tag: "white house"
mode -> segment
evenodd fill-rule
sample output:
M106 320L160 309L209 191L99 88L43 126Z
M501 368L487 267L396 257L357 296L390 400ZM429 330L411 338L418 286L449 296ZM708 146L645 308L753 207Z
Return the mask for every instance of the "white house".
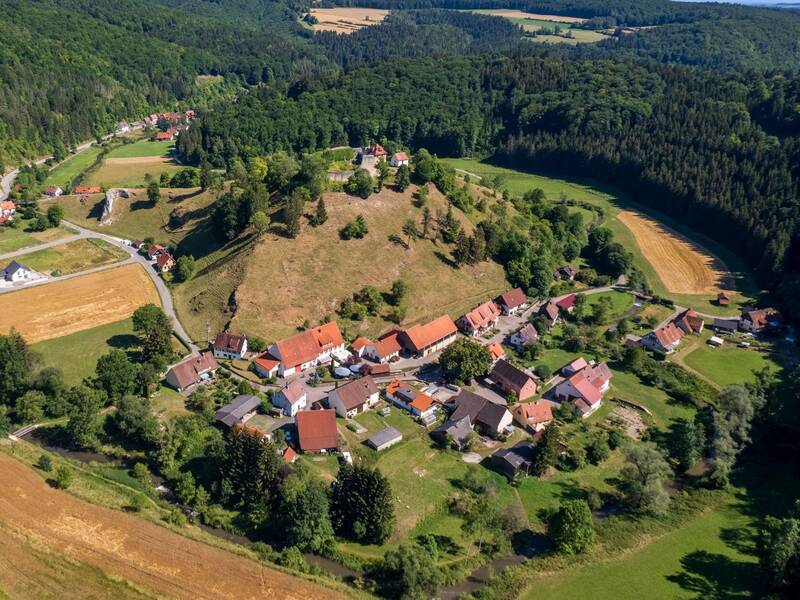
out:
M245 336L226 332L220 332L217 335L213 344L213 350L215 358L220 358L233 360L242 359L247 352L247 340Z
M46 195L53 197L57 197L63 195L63 189L57 186L49 186L46 191Z
M27 267L13 260L4 270L4 279L8 282L15 283L28 280L33 276L34 272Z
M554 395L557 400L572 402L578 409L584 418L596 411L602 404L603 396L609 388L612 375L611 371L605 363L593 365L588 365L577 371L557 385L554 390Z
M309 329L289 338L277 342L269 348L268 354L279 362L278 369L278 376L287 377L318 365L329 363L333 354L345 354L345 343L340 331L336 322L329 322L317 327Z
M386 397L396 405L408 411L415 416L423 419L433 414L436 410L436 405L433 399L428 395L403 382L394 379L385 390Z
M391 156L390 161L390 165L393 167L408 166L409 162L409 156L404 152L397 152Z
M528 323L512 335L509 340L509 344L518 351L522 351L528 346L537 342L539 338L538 332L532 324Z
M353 380L331 391L328 396L328 406L335 410L337 415L344 418L351 418L358 414L367 410L377 404L379 400L379 391L372 377L369 376Z
M281 409L287 417L295 417L298 411L305 409L307 405L307 394L306 389L301 380L297 379L291 382L279 391L273 395L272 402L273 406Z

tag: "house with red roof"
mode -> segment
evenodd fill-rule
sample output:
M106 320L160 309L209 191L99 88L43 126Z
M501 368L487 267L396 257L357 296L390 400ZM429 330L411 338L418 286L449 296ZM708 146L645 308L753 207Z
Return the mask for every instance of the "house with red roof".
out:
M388 154L384 148L379 144L376 143L368 146L364 149L364 153L368 155L372 155L378 158L385 158Z
M272 378L277 377L280 365L280 361L271 356L267 351L253 360L254 369L259 376L263 378Z
M699 316L697 312L692 309L686 309L675 317L672 322L677 326L684 331L685 334L700 333L704 330L704 320Z
M472 336L477 336L495 327L502 312L495 302L490 300L479 305L473 308L457 320L457 326L466 334Z
M318 453L335 452L339 450L339 442L335 411L330 409L321 410L304 410L297 413L296 418L296 427L298 435L298 446L303 453Z
M232 360L242 359L247 352L247 340L246 336L227 332L219 332L216 336L212 346L215 358L220 358Z
M516 288L500 295L495 301L504 315L514 315L528 307L528 299L524 291L520 288Z
M559 307L555 300L550 299L539 309L539 314L547 318L548 323L551 327L555 325L558 321L560 317Z
M566 265L557 269L554 273L554 278L558 281L565 280L572 281L576 277L577 271L570 265Z
M269 348L268 353L271 357L279 361L278 375L285 377L301 372L309 368L329 363L335 354L344 354L345 343L340 331L336 322L332 321L305 331L275 343Z
M399 344L415 356L424 357L444 349L457 338L458 329L453 321L447 314L425 324L416 325L401 332L398 337Z
M669 354L676 350L686 333L683 329L677 326L674 322L671 321L666 324L654 330L642 337L640 342L643 347L653 351Z
M575 294L569 294L556 302L556 306L561 310L570 313L574 310L575 303L577 298Z
M502 346L500 342L495 341L490 343L487 347L490 353L491 360L490 365L493 366L500 360L506 358L506 353Z
M48 196L52 197L56 197L61 196L63 193L63 189L57 186L50 186L46 189L45 194Z
M562 381L554 389L554 398L559 401L566 402L572 402L578 409L584 418L596 411L602 404L603 396L609 388L612 374L606 363L599 364L589 364Z
M16 211L16 207L14 202L10 200L0 201L0 223L4 223L7 221L12 221L14 215Z
M720 306L728 306L730 303L730 297L723 291L722 291L718 293L717 298L717 304Z
M171 271L175 266L176 263L174 259L169 253L165 251L157 256L156 261L156 266L158 271L163 273Z
M541 400L531 403L525 403L516 405L511 411L514 421L522 428L532 434L543 430L547 425L553 421L552 406L548 400Z
M351 418L375 406L379 400L379 390L372 377L366 376L349 382L332 390L328 396L328 406L336 411L337 415L343 418Z
M384 392L388 400L419 418L424 419L434 414L436 410L436 405L434 399L427 394L418 390L409 384L398 380L393 380L386 388Z
M391 156L390 161L390 165L393 167L408 166L409 162L409 158L406 152L397 152Z
M181 391L199 383L210 379L219 367L217 362L211 352L205 352L198 355L191 356L171 367L167 372L165 378L166 383L178 391Z
M307 391L301 379L294 379L272 396L272 405L277 408L281 409L286 416L291 417L296 416L299 411L304 410L307 406Z
M766 308L757 310L744 311L739 322L739 327L742 331L754 333L758 333L768 328L775 329L781 327L783 322L781 314L775 308Z
M494 366L489 376L492 381L506 393L511 393L515 394L517 400L521 402L534 396L537 390L537 386L533 376L505 360L500 359Z
M384 334L374 342L367 338L363 337L358 337L351 345L352 350L357 356L369 359L382 365L400 356L401 346L398 340L399 331L394 330Z

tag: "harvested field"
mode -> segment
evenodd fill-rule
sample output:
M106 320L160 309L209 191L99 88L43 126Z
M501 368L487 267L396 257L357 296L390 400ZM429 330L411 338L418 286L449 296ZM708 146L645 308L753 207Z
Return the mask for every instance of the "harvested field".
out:
M172 158L164 156L137 156L132 157L107 158L101 167L88 176L83 184L95 186L118 187L131 188L144 187L146 173L158 178L163 171L173 175L180 167Z
M588 19L568 16L554 15L531 13L518 10L489 9L487 10L476 10L471 12L489 14L510 19L520 19L544 21L557 23L580 24L584 23Z
M722 290L732 291L734 287L732 276L722 261L697 244L660 223L639 213L626 210L618 213L618 218L633 234L646 260L650 263L669 292L684 294L714 294Z
M4 454L0 455L0 586L14 598L40 598L45 596L62 598L140 598L157 596L179 598L308 598L325 599L341 597L338 593L247 559L181 536L155 524L118 511L94 505L50 487L31 469ZM91 573L102 582L105 574L105 585L92 586L92 581L82 575L71 582L70 571ZM69 566L65 574L59 567L60 561ZM59 586L57 577L62 577L65 585ZM25 571L28 564L36 568L30 572ZM126 586L124 580L132 581L135 586ZM122 593L110 593L118 587ZM55 593L60 586L63 594ZM43 560L38 555L50 555Z
M365 27L378 24L388 15L389 11L380 9L349 7L339 7L335 8L310 8L310 14L318 20L313 26L314 31L333 31L339 33L351 33Z
M6 334L13 326L31 343L59 337L130 317L136 308L148 303L160 304L159 296L149 277L140 265L132 264L95 273L0 295L0 333Z
M408 311L404 324L418 322L447 313L455 317L477 304L495 296L508 287L502 267L492 261L455 269L449 264L451 247L426 239L417 239L407 248L388 237L399 234L405 220L410 218L419 224L422 211L411 202L412 187L402 194L386 188L364 200L341 193L327 193L325 197L329 220L315 229L305 224L298 238L293 240L275 235L265 236L249 249L242 281L235 293L236 312L230 328L273 339L292 333L306 319L317 324L326 314L336 319L335 312L341 301L366 285L372 285L387 292L394 280L402 279L410 285L407 300ZM364 239L344 241L339 238L340 229L359 214L363 215L370 230ZM380 316L347 325L350 331L373 336L390 325ZM446 199L431 186L428 205L433 214L446 207ZM454 211L469 233L473 226L460 211ZM205 332L207 318L203 317L193 329ZM175 298L181 300L180 290Z

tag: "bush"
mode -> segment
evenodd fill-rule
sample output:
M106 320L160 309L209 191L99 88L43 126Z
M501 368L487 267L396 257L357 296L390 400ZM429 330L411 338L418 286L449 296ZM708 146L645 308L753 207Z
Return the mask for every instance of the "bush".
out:
M548 533L559 552L570 554L583 553L594 544L595 534L591 512L586 501L582 500L565 500L558 509L548 520Z
M71 484L73 479L73 475L71 470L67 466L63 466L58 468L56 472L56 477L55 481L56 485L59 489L65 490L69 488Z
M364 218L362 215L358 215L355 219L346 225L340 232L340 237L345 240L356 239L362 239L368 232L368 227Z
M133 496L131 501L130 508L133 512L140 512L146 507L147 501L146 497L143 493L138 493Z
M42 454L35 465L42 471L48 472L52 471L52 459L47 454Z

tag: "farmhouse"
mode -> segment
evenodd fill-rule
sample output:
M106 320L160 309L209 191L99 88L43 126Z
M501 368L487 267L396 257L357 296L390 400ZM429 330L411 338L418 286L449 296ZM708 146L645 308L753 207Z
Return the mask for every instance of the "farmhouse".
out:
M521 402L535 395L537 390L537 387L533 377L505 360L499 360L492 369L489 378L502 389L505 393L509 393L513 392L516 396L517 400Z
M12 261L4 270L4 280L8 282L15 283L28 280L33 276L34 271L16 261Z
M509 480L513 481L521 476L528 475L532 466L534 455L534 443L524 440L509 448L502 448L494 452L486 461L486 466L506 476Z
M161 132L156 133L156 141L172 141L174 138L175 132L171 130Z
M409 158L406 152L396 152L390 159L390 165L394 167L408 166L409 162Z
M782 324L782 318L779 312L773 308L747 311L743 312L742 316L739 323L739 327L742 331L754 333L758 333L766 329L772 329L779 328Z
M289 383L273 395L272 400L272 405L277 408L281 409L286 416L291 417L295 417L297 413L307 407L307 394L305 386L300 379L295 379Z
M539 338L538 332L532 324L528 323L512 335L509 340L510 345L518 351L522 351L525 348L537 342Z
M566 265L557 269L554 273L554 279L559 280L566 280L573 281L577 272L571 265Z
M46 189L45 194L48 196L52 197L56 197L61 196L63 193L63 189L57 186L50 186Z
M682 339L686 334L682 328L678 327L674 322L670 322L665 325L654 330L641 338L641 343L643 347L655 351L669 354L675 351Z
M428 323L414 326L400 333L398 340L400 344L415 356L424 357L443 349L456 339L458 330L450 316L444 315Z
M691 309L687 309L679 314L673 319L673 323L686 333L684 334L700 333L703 331L704 325L704 320L699 316L697 312Z
M363 152L368 155L372 155L378 158L386 158L387 154L386 150L379 144L376 143L366 147Z
M215 419L228 427L231 427L238 423L244 423L254 415L261 404L261 399L252 395L238 395L233 401L216 411Z
M609 388L612 374L605 362L595 365L588 365L575 373L557 385L554 390L554 396L557 400L572 402L578 409L584 418L596 411L602 404L603 395Z
M558 322L560 315L559 307L555 301L551 299L542 306L539 311L539 314L547 318L548 324L552 327Z
M338 433L336 423L336 416L334 410L304 410L297 413L296 420L296 425L298 436L298 444L301 451L307 453L318 453L333 452L339 449Z
M724 333L735 333L739 328L740 319L736 318L715 318L711 326L714 331Z
M150 260L155 260L159 256L164 253L168 252L164 246L157 244L151 244L147 249L147 255Z
M575 303L577 298L575 294L570 294L556 301L556 305L559 309L569 313L573 312Z
M433 398L405 383L394 379L385 389L386 398L398 406L408 411L418 418L425 419L434 414L436 410L436 406Z
M730 303L730 299L728 295L723 291L722 291L718 293L717 298L717 304L720 306L728 306Z
M171 367L167 372L165 378L166 383L178 391L181 391L193 385L209 379L214 375L219 366L211 352L205 352L198 355L191 356Z
M16 211L16 208L14 202L10 200L6 200L4 201L0 201L0 224L4 223L4 222L13 220L13 216Z
M399 356L401 348L398 338L400 332L396 331L392 331L383 335L375 342L363 337L356 338L351 347L357 356L367 358L381 364L391 361Z
M266 378L270 378L277 377L280 365L280 361L274 358L268 353L264 353L255 359L254 358L253 362L256 373L261 377Z
M512 415L514 420L519 426L533 434L544 429L549 423L553 421L552 407L550 402L546 400L540 400L533 403L519 404L512 409Z
M493 367L497 362L498 360L506 358L506 353L502 346L500 342L494 341L487 346L490 353L491 361L490 363Z
M279 361L278 374L284 377L289 376L315 366L330 362L332 355L344 352L345 343L336 322L330 322L302 332L296 335L277 342L270 347L268 352L271 357Z
M163 252L157 256L156 261L157 270L163 273L171 271L175 266L176 263L173 257L167 252Z
M337 415L344 418L351 418L358 414L363 412L377 404L379 397L379 391L372 377L369 376L353 380L331 391L328 397L328 406L335 410Z
M387 427L387 428L375 434L366 440L366 444L377 451L381 451L402 441L403 437L401 433L394 427Z
M499 308L494 301L487 301L480 305L475 307L458 319L457 324L460 329L466 334L472 336L477 336L490 329L494 328L501 313Z
M528 299L522 288L516 288L500 295L496 300L496 302L504 315L514 315L527 307Z
M457 422L467 417L471 426L487 435L496 436L512 423L512 415L504 405L495 403L484 397L469 391L463 390L454 400L456 408L447 421Z
M231 360L242 359L247 352L247 338L243 335L221 332L217 334L212 347L215 358L229 359Z

